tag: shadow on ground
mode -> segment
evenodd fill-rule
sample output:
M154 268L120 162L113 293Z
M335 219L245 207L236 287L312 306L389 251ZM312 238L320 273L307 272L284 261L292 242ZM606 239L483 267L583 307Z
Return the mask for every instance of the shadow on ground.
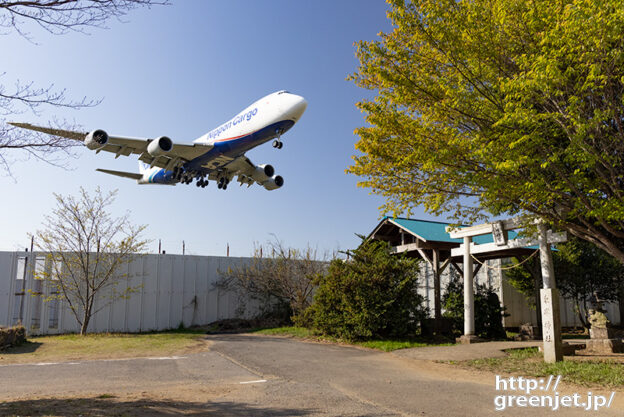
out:
M82 398L60 399L53 398L28 400L14 400L0 404L0 415L5 416L146 416L169 416L174 415L197 416L221 416L228 417L251 416L305 416L315 412L309 409L269 408L256 406L251 404L228 402L190 402L159 399L118 399L113 396L102 396L93 398Z
M32 342L28 341L17 347L11 347L4 350L0 350L0 356L7 355L13 355L29 353L35 352L43 343L38 342Z

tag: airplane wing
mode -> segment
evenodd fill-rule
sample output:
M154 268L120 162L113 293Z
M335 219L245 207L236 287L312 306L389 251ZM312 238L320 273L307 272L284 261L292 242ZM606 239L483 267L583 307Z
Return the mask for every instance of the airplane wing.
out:
M147 147L153 139L116 136L110 136L107 143L102 147L96 150L96 152L105 151L114 153L116 158L122 155L127 156L134 154L138 154L140 160L150 165L150 167L156 166L170 170L207 152L213 147L209 145L189 144L174 144L171 150L164 154L154 157L147 152ZM8 122L13 126L61 137L77 140L83 142L89 132L80 132L37 126L26 123L20 123Z

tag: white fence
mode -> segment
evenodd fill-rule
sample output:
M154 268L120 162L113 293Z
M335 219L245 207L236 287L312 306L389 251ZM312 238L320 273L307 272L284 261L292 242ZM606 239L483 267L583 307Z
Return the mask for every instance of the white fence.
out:
M105 300L110 294L103 294L96 302L95 309L100 309L92 318L89 324L89 332L137 332L175 328L182 324L186 326L207 324L217 320L236 317L241 306L235 294L223 292L214 287L220 271L243 264L250 258L167 255L153 255L142 256L126 266L128 276L126 280L129 287L140 287L129 299L118 299L106 305ZM35 271L48 267L43 254L23 252L0 252L0 325L13 325L21 322L30 334L49 334L79 332L79 327L75 318L65 302L61 300L44 301L42 297L31 294L51 295L50 290L42 281L33 279Z
M127 266L127 286L140 288L129 299L118 299L106 306L103 299L96 301L96 309L102 308L93 317L89 325L89 332L136 332L171 329L180 326L203 325L218 320L252 314L257 311L257 306L252 305L242 306L236 295L223 292L214 287L220 271L242 265L251 258L163 255L144 255ZM51 294L42 281L33 279L34 272L47 267L43 254L24 252L0 252L0 326L10 326L21 322L30 334L49 334L79 332L79 327L72 313L64 301L58 299L46 301L32 293ZM488 261L488 267L482 267L474 282L494 287L509 316L504 319L505 327L515 327L528 322L536 324L535 311L530 309L523 295L509 285L498 267L501 261ZM419 292L426 297L426 306L433 316L433 271L424 261ZM580 324L571 302L561 299L561 326L576 326ZM617 304L606 304L607 315L614 324L619 324L619 310ZM442 292L449 282L451 266L445 270L441 280ZM239 311L243 307L247 307L246 312Z

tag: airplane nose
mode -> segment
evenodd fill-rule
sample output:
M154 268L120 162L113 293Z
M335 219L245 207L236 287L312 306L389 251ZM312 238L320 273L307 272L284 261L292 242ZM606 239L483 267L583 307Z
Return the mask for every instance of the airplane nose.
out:
M296 121L298 121L305 111L307 107L307 101L302 97L297 95L291 94L291 97L288 98L290 102L288 107L289 107L288 113L290 118Z

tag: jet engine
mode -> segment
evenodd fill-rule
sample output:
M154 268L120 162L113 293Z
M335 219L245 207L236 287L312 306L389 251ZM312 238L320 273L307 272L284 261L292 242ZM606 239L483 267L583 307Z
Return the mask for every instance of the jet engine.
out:
M98 129L91 132L86 135L84 142L88 149L95 150L103 147L107 144L109 137L107 133L103 130Z
M267 164L256 166L255 170L249 175L257 182L262 184L273 177L275 170L271 165Z
M279 188L284 185L284 181L282 177L278 175L275 175L263 183L262 184L266 190L274 190Z
M151 141L147 147L147 151L152 157L156 157L164 154L168 152L173 148L173 144L171 139L165 136L161 136Z

